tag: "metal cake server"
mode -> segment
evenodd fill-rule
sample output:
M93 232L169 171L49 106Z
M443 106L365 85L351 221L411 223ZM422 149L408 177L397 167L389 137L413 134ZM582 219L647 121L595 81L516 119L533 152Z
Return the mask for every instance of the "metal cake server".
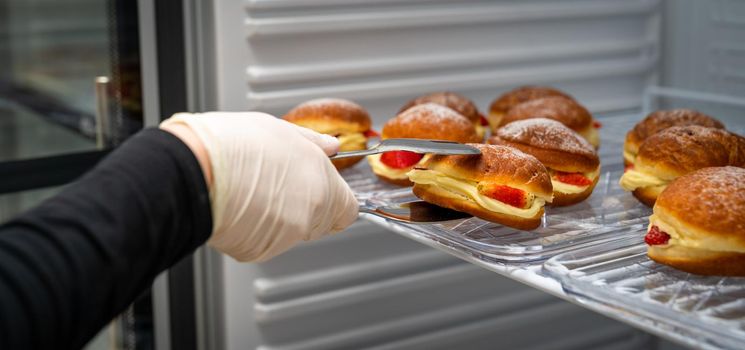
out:
M432 223L472 217L472 215L441 207L422 201L413 201L395 205L385 206L377 206L367 203L361 204L359 208L360 213L365 213L396 221L408 223Z
M480 151L474 147L454 142L418 139L386 139L376 145L365 150L344 152L340 152L330 157L330 159L338 159L342 158L366 156L391 151L408 151L418 153L422 153L450 155L473 155L480 154Z

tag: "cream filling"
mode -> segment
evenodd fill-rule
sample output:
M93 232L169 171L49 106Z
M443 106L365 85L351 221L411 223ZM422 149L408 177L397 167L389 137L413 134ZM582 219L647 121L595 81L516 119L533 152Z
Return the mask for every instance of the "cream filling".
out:
M427 154L417 163L410 167L399 169L390 167L381 162L381 158L382 154L376 154L367 157L368 162L372 170L375 174L383 176L390 179L400 180L401 179L407 179L407 173L411 170L416 166L425 162L431 155Z
M488 116L487 117L491 130L495 130L498 129L499 125L500 124L504 114L495 112L490 112Z
M475 130L480 140L483 140L485 136L487 128L486 127L479 124L480 125L475 125Z
M629 164L633 164L635 160L636 157L637 156L624 149L623 153L623 157Z
M361 133L349 133L345 134L342 134L336 138L340 141L340 150L343 151L365 149L367 142L367 138Z
M463 200L464 199L475 202L482 207L488 210L524 218L530 218L534 217L538 214L545 204L545 199L536 197L531 194L529 200L531 205L527 208L517 208L497 200L490 198L479 193L477 187L478 183L457 179L433 170L422 170L414 169L408 173L408 178L416 184L433 185L452 194L452 198Z
M740 242L731 241L720 237L697 233L692 230L686 230L678 220L667 221L663 220L655 213L649 217L650 223L647 230L648 233L652 226L658 226L660 231L667 233L671 237L667 245L656 245L653 247L663 248L673 246L679 246L694 249L721 252L730 252L745 253L745 248L742 247Z
M657 187L660 191L665 188L668 182L658 177L644 173L634 169L629 169L621 176L619 183L622 188L627 191L633 191L638 188L651 187Z
M568 184L553 179L551 180L554 192L557 192L567 194L573 194L580 193L586 190L588 186L579 186Z
M550 170L551 174L551 180L554 192L558 192L568 194L573 194L580 193L584 191L593 184L580 186L564 183L553 178L554 170ZM600 170L599 166L595 171L587 173L583 173L583 177L584 176L593 181L598 175Z
M581 132L579 134L584 138L592 145L597 149L599 147L600 143L600 138L598 130L592 125L587 128Z

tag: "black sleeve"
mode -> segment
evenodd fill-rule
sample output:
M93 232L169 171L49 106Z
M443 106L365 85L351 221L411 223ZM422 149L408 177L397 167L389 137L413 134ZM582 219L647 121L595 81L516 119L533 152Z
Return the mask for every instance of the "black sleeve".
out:
M132 137L82 178L66 187L61 193L0 227L0 349L59 348L80 348L108 322L123 310L151 284L156 275L192 252L207 239L211 231L212 222L208 191L198 162L186 145L173 135L157 129L147 129Z

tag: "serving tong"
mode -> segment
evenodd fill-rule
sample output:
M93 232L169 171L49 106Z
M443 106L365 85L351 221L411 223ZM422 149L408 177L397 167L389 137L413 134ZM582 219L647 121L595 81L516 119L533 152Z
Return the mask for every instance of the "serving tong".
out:
M359 209L360 213L368 214L399 222L419 224L432 223L468 218L472 217L472 215L437 206L423 201L413 201L409 202L385 206L374 205L369 203L361 203Z
M447 141L416 139L385 139L376 145L364 150L341 152L329 157L332 159L339 159L343 158L367 156L392 151L408 151L416 153L427 154L458 155L475 155L480 154L480 151L474 147L454 142Z
M396 221L410 223L428 223L439 222L471 217L471 215L444 208L422 201L413 201L394 205L382 206L366 203L361 203L359 209L360 213L369 214ZM340 152L330 157L330 159L337 159L366 156L392 151L408 151L423 154L464 155L476 155L481 153L478 148L454 142L433 140L415 139L387 139L365 150Z

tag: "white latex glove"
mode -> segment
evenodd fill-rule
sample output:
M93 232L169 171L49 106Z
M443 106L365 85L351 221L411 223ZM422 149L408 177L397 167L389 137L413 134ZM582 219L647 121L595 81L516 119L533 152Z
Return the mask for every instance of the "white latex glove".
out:
M161 129L180 123L188 125L201 141L208 154L214 181L210 188L213 222L213 232L208 244L240 261L264 261L285 251L301 240L313 240L331 232L337 232L351 224L357 218L358 204L351 190L329 161L328 156L337 152L339 144L336 138L303 128L266 114L257 112L241 113L212 112L200 114L179 113L162 122Z

